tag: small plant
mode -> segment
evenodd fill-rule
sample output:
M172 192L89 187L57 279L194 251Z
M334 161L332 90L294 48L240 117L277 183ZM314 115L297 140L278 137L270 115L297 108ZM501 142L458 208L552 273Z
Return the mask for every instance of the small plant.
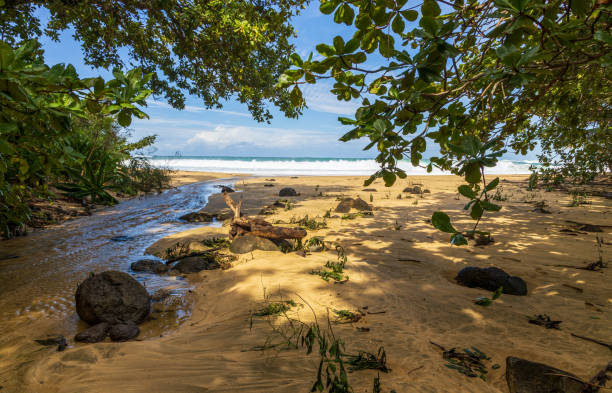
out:
M401 193L397 195L397 199L400 200L402 199L402 194Z
M350 220L355 219L359 217L369 216L373 216L373 213L369 211L359 211L361 212L349 213L345 214L341 216L341 219L344 220Z
M588 202L588 197L586 193L581 193L577 191L573 191L571 192L572 198L572 200L570 204L570 207L576 207L587 204L590 204L589 200Z
M369 196L370 203L372 203L374 199L373 194L370 193L370 198Z
M328 209L324 215L323 217L324 219L329 218L331 218L331 209Z
M481 306L487 306L491 305L493 301L497 300L502 294L503 290L503 286L500 286L497 290L493 292L491 299L490 299L486 297L480 297L475 300L474 303Z
M283 208L287 211L292 210L293 208L293 202L288 200L287 200L285 204L285 208Z
M416 199L411 203L416 206L417 204L418 206L418 199Z
M333 310L333 312L337 315L338 319L334 322L339 323L354 323L359 321L362 317L361 313L357 313L347 310Z
M319 237L315 236L312 237L304 242L304 248L308 249L319 248L324 251L327 248L323 239Z
M308 215L306 215L300 219L292 218L289 223L296 224L303 228L311 230L317 230L327 228L327 224L325 220L321 221L317 221L315 218L310 219Z
M551 320L551 319L548 315L544 314L541 314L533 317L529 317L529 323L537 325L542 326L548 329L560 329L559 325L563 322L561 321L557 321Z
M529 169L533 171L532 172L529 178L529 181L527 189L529 191L531 191L536 188L538 181L538 174L535 168L533 166Z
M252 314L255 316L270 316L279 315L286 312L297 305L294 300L288 300L286 301L276 302L270 303L255 313Z
M403 225L398 224L398 222L396 219L394 226L393 224L393 229L397 231L401 230L402 226Z
M387 372L392 371L387 367L386 360L386 353L383 347L380 347L378 351L377 355L368 352L360 351L357 356L351 355L347 355L349 358L346 363L350 366L349 370L353 371L369 369L382 371L386 373Z
M344 282L348 280L348 276L344 276L344 269L347 259L345 252L342 246L336 246L337 258L338 259L336 262L332 261L327 261L325 265L327 269L313 270L311 274L320 276L325 281L333 280L336 282Z
M453 348L443 353L443 358L448 362L445 366L450 369L454 369L463 374L469 377L478 377L486 381L487 369L483 361L491 359L486 354L474 347L470 349L464 349L463 353L457 351Z
M499 186L496 190L495 194L493 195L492 199L496 201L505 201L508 199L506 195L503 194L503 187L501 186Z

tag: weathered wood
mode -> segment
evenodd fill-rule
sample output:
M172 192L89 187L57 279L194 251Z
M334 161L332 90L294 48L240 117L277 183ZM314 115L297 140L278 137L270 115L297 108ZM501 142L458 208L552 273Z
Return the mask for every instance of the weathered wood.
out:
M283 227L277 227L262 219L246 217L241 216L240 208L241 210L242 201L236 203L231 199L227 193L223 193L224 200L230 209L234 212L234 216L229 233L231 239L248 234L270 239L300 239L306 236L307 232L303 228Z

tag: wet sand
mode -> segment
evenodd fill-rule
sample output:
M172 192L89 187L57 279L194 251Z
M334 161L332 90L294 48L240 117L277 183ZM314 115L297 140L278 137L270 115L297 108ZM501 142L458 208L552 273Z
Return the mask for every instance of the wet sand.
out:
M390 372L380 374L383 391L412 392L508 392L505 377L505 357L515 356L557 367L588 380L611 359L609 349L570 336L571 332L608 341L612 335L612 302L611 269L592 271L576 269L596 260L595 233L577 230L580 222L603 226L604 258L609 260L612 237L612 200L591 196L588 205L570 207L571 196L562 192L526 191L526 176L502 176L502 211L486 217L479 229L491 231L496 242L485 246L450 247L447 234L435 230L428 221L433 211L442 210L450 214L456 227L471 228L473 221L461 210L466 201L455 192L460 179L453 176L415 176L401 181L389 190L378 181L369 187L378 191L362 191L364 177L310 177L243 180L235 183L250 215L279 199L292 199L294 208L262 217L271 222L286 222L305 216L322 218L328 210L336 207L340 196L360 197L369 202L372 195L373 215L344 220L339 212L326 219L328 228L309 232L307 238L317 236L345 247L348 259L345 272L350 278L345 284L329 283L310 273L336 257L333 251L303 256L259 251L241 255L232 268L225 271L205 271L186 278L193 286L191 316L178 327L158 337L145 334L144 341L74 345L59 354L51 348L37 347L42 354L19 369L23 392L286 392L310 391L320 358L303 350L274 348L260 351L257 347L281 340L272 327L283 327L283 318L251 318L268 300L293 299L298 305L289 315L306 322L313 321L312 308L321 322L331 310L367 310L365 316L357 323L334 325L334 333L345 341L347 352L386 350ZM495 266L526 280L528 296L504 295L487 308L473 304L476 297L492 295L489 291L459 286L453 278L464 266ZM491 357L487 381L467 377L446 367L440 351L430 340L449 348L476 347ZM220 230L193 227L183 233L177 230L156 244L140 245L152 253L178 241L203 239ZM370 392L376 371L367 370L348 374L355 392ZM551 330L527 323L528 316L547 314L553 319L562 320L561 330ZM14 359L23 348L0 345L2 359ZM418 184L432 192L421 196L402 193L402 188ZM225 208L219 194L207 198L209 212ZM277 197L280 187L293 187L302 195L289 198ZM22 326L19 334L31 340L51 331L30 331ZM534 212L534 203L544 201L550 214ZM65 307L68 320L75 317L68 302ZM48 318L45 314L28 314L32 318Z

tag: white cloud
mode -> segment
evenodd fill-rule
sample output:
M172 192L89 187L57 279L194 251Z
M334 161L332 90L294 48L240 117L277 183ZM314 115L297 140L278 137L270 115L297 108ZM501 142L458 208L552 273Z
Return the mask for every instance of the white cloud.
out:
M204 107L196 106L186 105L182 111L193 113L204 112L213 112L220 113L233 116L237 116L250 118L251 114L247 113L231 111L220 109L209 109ZM170 109L175 109L167 103L160 101L152 100L148 100L147 103L148 105L160 107Z
M325 144L336 141L336 137L327 133L309 130L284 129L269 127L254 127L227 125L218 125L211 130L203 130L198 132L187 141L187 145L197 144L202 143L209 146L214 146L220 148L237 145L247 145L255 147L268 148L282 148L303 146L306 142L308 145L319 144Z
M345 115L354 115L358 107L359 107L360 99L349 101L338 101L335 95L330 92L331 84L318 82L317 84L313 85L309 84L303 85L302 90L304 98L309 109L315 111L322 112Z

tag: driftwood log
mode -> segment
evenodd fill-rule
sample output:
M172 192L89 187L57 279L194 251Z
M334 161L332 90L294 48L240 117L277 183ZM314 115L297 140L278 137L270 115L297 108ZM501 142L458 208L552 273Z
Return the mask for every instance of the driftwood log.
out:
M280 240L281 239L300 239L306 236L307 232L303 228L283 227L275 226L265 220L243 216L241 212L242 200L237 203L230 197L228 193L224 192L223 195L225 202L235 215L231 223L231 228L229 234L230 239L246 235L251 235L264 238Z

